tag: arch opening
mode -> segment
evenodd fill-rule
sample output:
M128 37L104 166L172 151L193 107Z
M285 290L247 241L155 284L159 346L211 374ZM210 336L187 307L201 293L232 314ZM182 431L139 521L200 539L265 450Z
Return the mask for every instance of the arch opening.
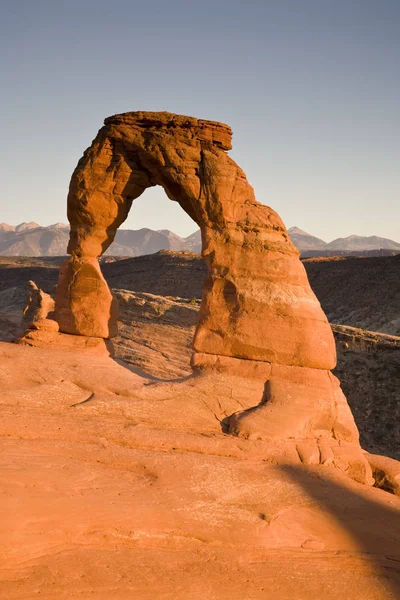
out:
M202 294L202 288L207 268L200 256L187 246L190 242L170 231L180 214L186 218L182 225L191 233L198 227L184 212L179 204L170 200L161 187L157 186L146 190L132 202L128 218L117 231L114 241L105 252L105 256L119 256L125 258L117 263L101 261L101 270L119 305L118 322L118 335L113 339L114 357L140 374L158 381L177 381L191 374L191 354ZM174 216L169 221L164 217L172 207ZM160 217L154 222L154 210L160 210Z
M148 228L156 231L163 230L169 230L173 232L181 238L185 238L192 234L199 229L197 224L182 208L178 202L170 200L162 187L157 185L147 190L133 202L127 219L118 230L126 229L137 230L137 229Z

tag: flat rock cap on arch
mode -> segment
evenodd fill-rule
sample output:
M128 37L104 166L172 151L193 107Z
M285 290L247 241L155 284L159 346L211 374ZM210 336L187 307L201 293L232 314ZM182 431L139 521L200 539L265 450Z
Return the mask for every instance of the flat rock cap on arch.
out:
M229 150L233 147L231 142L232 134L232 130L228 125L215 121L205 120L167 112L153 112L137 111L118 114L109 117L104 120L104 125L126 125L140 127L147 130L179 128L183 130L191 130L198 140L208 141L225 150Z

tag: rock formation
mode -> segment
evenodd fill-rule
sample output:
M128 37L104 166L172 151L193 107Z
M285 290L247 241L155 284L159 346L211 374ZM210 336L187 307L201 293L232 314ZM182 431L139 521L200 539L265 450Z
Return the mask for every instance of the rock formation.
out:
M78 351L88 351L92 354L113 356L114 350L111 342L101 337L68 335L64 333L60 333L58 323L54 318L54 313L55 303L52 297L39 288L34 281L28 281L29 290L22 318L21 327L23 331L14 340L15 342L24 345L50 348L59 350Z
M226 152L231 148L231 129L224 124L168 113L135 112L116 115L109 118L79 162L72 176L68 199L68 217L71 227L68 251L72 257L62 266L56 297L56 316L61 332L107 338L116 335L116 313L115 302L101 273L97 259L111 244L118 228L126 219L133 201L149 187L158 185L195 220L202 232L202 256L209 269L204 285L199 320L194 340L193 368L200 374L223 369L249 377L261 376L265 384L264 394L253 402L255 407L232 416L229 427L232 433L247 438L296 440L298 456L304 462L333 463L361 481L371 482L370 470L360 451L357 429L338 381L329 371L336 365L335 343L328 321L309 284L305 269L282 221L275 211L257 201L244 173Z
M40 289L37 286L34 281L28 281L29 290L25 308L23 313L22 326L27 329L54 332L57 332L59 328L57 322L53 319L49 318L54 314L55 303L51 296Z

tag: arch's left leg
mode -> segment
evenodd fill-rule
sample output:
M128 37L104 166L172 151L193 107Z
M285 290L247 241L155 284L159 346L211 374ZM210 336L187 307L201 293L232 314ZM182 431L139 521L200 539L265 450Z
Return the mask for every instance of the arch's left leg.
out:
M61 332L94 337L110 338L117 334L117 325L118 305L101 273L98 258L111 244L118 228L127 216L133 199L137 197L150 185L144 174L138 173L132 174L132 168L126 158L126 152L122 143L108 138L100 132L93 144L85 153L74 172L71 180L68 201L68 216L71 226L69 247L67 248L72 257L61 266L59 280L56 293L56 316Z

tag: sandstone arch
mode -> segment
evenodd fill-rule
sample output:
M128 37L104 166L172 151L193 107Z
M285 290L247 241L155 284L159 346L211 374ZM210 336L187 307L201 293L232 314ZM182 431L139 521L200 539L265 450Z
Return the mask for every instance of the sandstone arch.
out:
M232 369L268 380L266 395L258 408L234 416L231 420L231 431L240 435L273 438L318 439L317 459L306 443L298 453L318 462L332 461L332 452L326 450L326 444L350 444L359 450L357 429L338 382L330 373L336 362L335 344L327 319L310 287L303 265L280 217L270 208L257 202L243 171L226 153L231 147L231 129L224 124L168 113L133 112L109 117L79 162L72 176L68 199L68 217L72 227L68 250L72 257L61 269L56 301L56 316L62 332L87 336L112 337L116 329L116 309L110 292L100 272L97 259L113 241L117 229L126 218L133 201L148 187L161 185L170 199L175 200L197 222L202 232L202 255L210 270L204 285L202 305L194 342L193 367L201 369ZM366 466L359 456L356 463Z
M335 348L332 334L326 318L308 283L304 268L279 216L271 209L258 203L244 173L226 153L231 147L231 129L225 125L167 113L146 113L138 112L110 117L80 161L72 177L68 199L68 217L72 228L68 251L77 263L86 263L85 272L96 268L95 258L102 254L112 242L117 229L126 218L133 200L149 187L161 184L170 199L177 201L202 229L203 257L211 271L206 283L202 309L194 344L195 351L314 368L332 369L335 365ZM99 306L86 303L87 318L75 313L70 305L59 307L58 314L61 330L69 333L107 337L113 334L113 324L95 328L95 322L100 316ZM75 281L75 286L85 276L83 272Z

